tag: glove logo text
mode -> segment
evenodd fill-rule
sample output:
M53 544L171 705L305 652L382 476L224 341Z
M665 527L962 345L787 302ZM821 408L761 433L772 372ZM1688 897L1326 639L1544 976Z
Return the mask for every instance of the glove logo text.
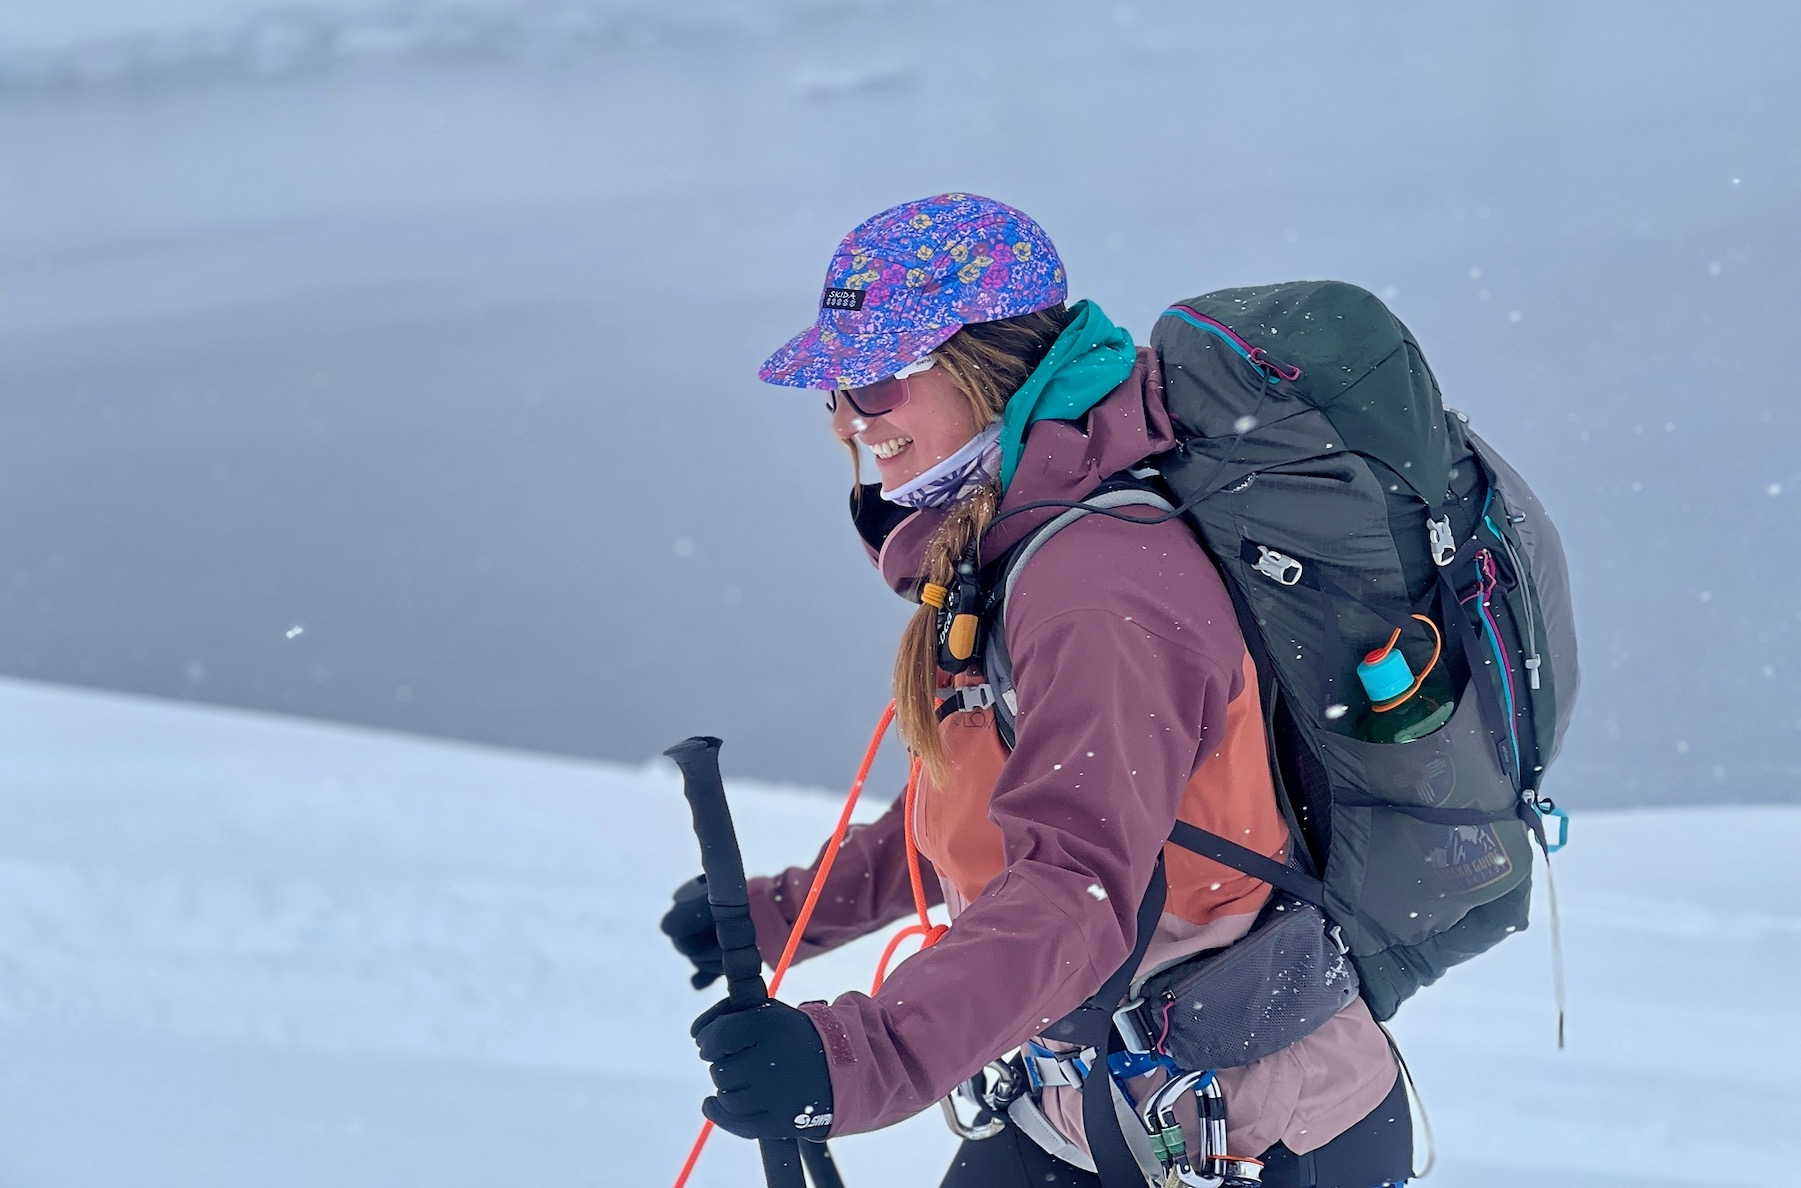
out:
M816 1114L812 1112L812 1108L808 1106L808 1109L795 1117L794 1122L795 1127L800 1130L815 1129L828 1126L832 1123L833 1116L831 1112Z

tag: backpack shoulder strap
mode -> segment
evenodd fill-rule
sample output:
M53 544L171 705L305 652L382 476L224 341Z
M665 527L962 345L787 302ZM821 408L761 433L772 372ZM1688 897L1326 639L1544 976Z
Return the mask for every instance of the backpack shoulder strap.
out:
M1006 610L1018 577L1027 562L1058 532L1098 509L1109 509L1127 506L1144 506L1167 512L1175 510L1171 503L1159 493L1142 486L1129 486L1103 491L1068 509L1032 532L1004 558L994 582L992 623L987 633L983 666L986 685L955 691L961 695L947 700L948 713L971 708L993 708L1002 740L1010 750L1013 745L1017 698L1013 687L1011 659L1005 640Z
M1170 511L1174 506L1160 494L1145 487L1129 486L1104 491L1063 512L1027 536L1003 561L995 580L994 621L987 635L983 685L946 691L942 715L969 709L990 708L1003 741L1010 750L1014 743L1014 721L1018 706L1012 679L1011 661L1005 640L1005 612L1021 570L1052 536L1097 509L1138 505ZM1182 848L1211 859L1278 888L1296 898L1325 909L1324 894L1320 880L1294 866L1280 863L1212 832L1178 820L1169 840Z

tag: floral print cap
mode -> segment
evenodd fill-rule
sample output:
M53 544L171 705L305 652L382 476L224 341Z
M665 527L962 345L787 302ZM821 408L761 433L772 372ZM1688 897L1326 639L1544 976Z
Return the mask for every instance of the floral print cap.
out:
M1055 305L1067 299L1067 277L1050 239L1036 221L1004 203L966 193L948 193L898 205L859 224L839 244L827 272L818 320L765 360L758 374L766 382L787 387L830 389L867 386L930 354L964 325L1013 317Z

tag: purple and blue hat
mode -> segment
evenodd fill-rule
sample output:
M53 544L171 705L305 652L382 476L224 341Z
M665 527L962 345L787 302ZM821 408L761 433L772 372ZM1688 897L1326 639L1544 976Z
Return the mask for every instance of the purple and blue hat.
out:
M818 320L765 360L758 374L765 382L788 387L829 389L868 386L925 357L966 324L1014 317L1056 305L1067 298L1067 279L1052 242L1037 222L1006 204L967 193L949 193L898 205L859 224L841 241L828 269Z

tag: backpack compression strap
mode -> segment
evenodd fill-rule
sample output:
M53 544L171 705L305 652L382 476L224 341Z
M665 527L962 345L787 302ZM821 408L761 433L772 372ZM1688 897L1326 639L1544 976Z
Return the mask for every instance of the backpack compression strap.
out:
M1169 842L1269 884L1295 898L1327 911L1322 881L1219 835L1178 819L1169 836Z

